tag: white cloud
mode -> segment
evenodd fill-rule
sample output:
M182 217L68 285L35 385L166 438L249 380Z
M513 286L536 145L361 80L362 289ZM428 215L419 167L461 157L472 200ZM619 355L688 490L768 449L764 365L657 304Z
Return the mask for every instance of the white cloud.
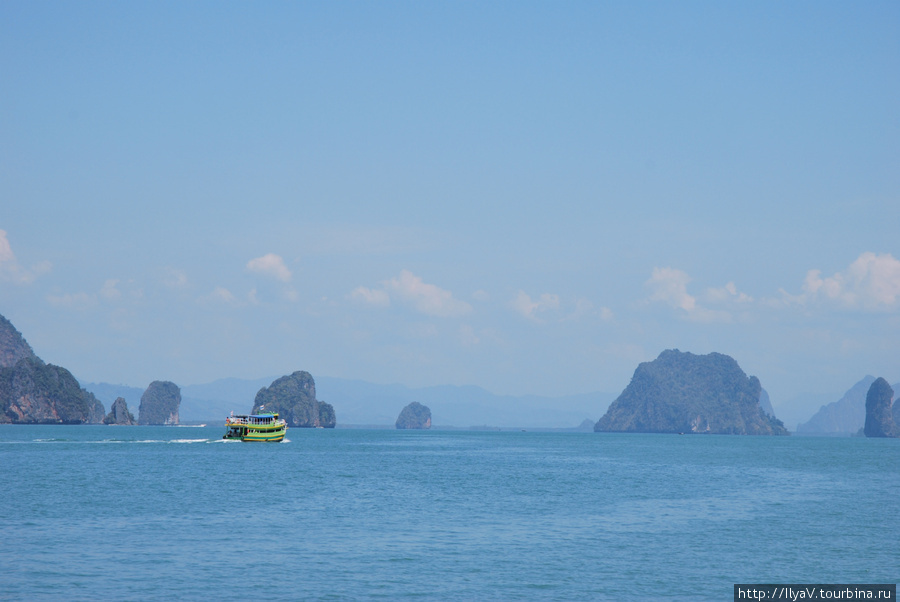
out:
M650 279L644 284L652 290L649 301L661 302L684 311L684 317L692 321L708 323L717 322L730 322L732 318L731 314L726 311L709 309L698 304L696 298L687 292L687 286L691 279L688 274L680 270L672 268L654 268ZM731 296L740 297L732 282L723 289L711 289L713 297L718 296L725 299Z
M0 229L0 280L10 281L19 284L28 284L32 282L39 276L50 271L51 265L48 261L41 262L35 265L30 269L26 269L20 265L12 249L7 237L7 231Z
M663 302L691 313L696 307L696 299L687 292L687 284L692 280L685 272L671 268L654 268L651 277L645 284L652 289L650 300Z
M847 269L828 277L822 278L820 270L809 270L802 286L803 294L796 297L787 296L792 300L802 303L811 300L829 300L847 308L860 308L872 310L896 308L900 303L900 262L890 254L879 255L871 252L864 252Z
M371 289L361 286L355 289L351 294L352 298L359 300L367 304L379 307L386 307L390 305L390 298L388 294L385 290L375 289Z
M530 295L524 291L519 291L515 298L510 304L514 310L523 316L531 320L537 320L538 318L534 312L544 312L553 309L559 309L559 295L552 295L549 293L542 294L536 301L532 300Z
M290 271L286 266L282 257L272 253L250 260L246 266L247 270L272 277L286 283L291 281L292 275Z
M421 279L408 270L402 270L399 276L383 282L383 288L376 289L360 286L353 290L349 297L366 304L378 307L389 307L393 301L397 301L413 307L417 311L427 315L439 317L448 317L464 315L472 311L471 305L453 297L452 293L435 285L426 283Z
M402 270L399 276L385 282L385 289L393 298L397 298L411 305L418 311L424 314L440 317L448 317L461 315L469 313L472 309L471 305L463 301L454 298L451 292L432 284L424 283L422 279L416 276L408 270Z
M520 290L511 304L512 308L524 317L534 320L538 320L537 312L544 312L551 310L559 309L560 305L560 299L558 295L546 293L542 294L537 300L533 300L528 294Z
M739 291L733 281L720 288L709 288L706 292L705 299L715 303L724 303L728 302L739 303L752 303L754 299L745 293Z

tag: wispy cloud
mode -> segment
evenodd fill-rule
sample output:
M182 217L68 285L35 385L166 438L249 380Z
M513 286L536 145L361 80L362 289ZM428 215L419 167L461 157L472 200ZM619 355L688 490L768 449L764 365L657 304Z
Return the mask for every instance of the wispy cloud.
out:
M119 280L115 279L108 279L104 284L99 293L102 298L112 301L118 300L121 298L122 294L118 287Z
M50 271L51 267L50 263L46 261L36 264L29 269L22 266L18 261L9 242L6 230L0 229L0 280L12 282L18 284L28 284L32 282L41 275Z
M115 307L125 304L140 302L144 295L144 290L134 285L134 281L130 280L123 282L118 279L112 278L106 280L101 288L95 292L53 293L47 295L46 300L53 307L68 309L84 310L102 305Z
M52 294L47 295L47 300L50 305L58 308L84 310L97 304L97 300L96 296L83 292L74 293Z
M189 283L188 277L184 271L176 268L168 267L165 271L163 278L163 284L167 287L175 289L185 288Z
M287 268L282 257L272 253L250 260L246 266L247 270L256 273L275 278L285 283L290 282L292 277L291 271Z
M451 317L464 315L472 311L472 306L466 302L455 298L452 293L433 284L425 283L422 279L408 270L402 270L399 276L382 282L383 287L379 289L373 289L361 286L356 288L351 294L351 298L373 306L386 307L391 305L392 300L408 305L420 313L427 315L439 317Z
M237 297L228 289L219 285L213 289L210 293L198 299L198 302L203 305L224 305L234 307L241 305ZM251 299L255 296L251 290L250 297Z
M738 290L734 282L730 282L721 288L708 288L705 295L705 300L714 303L732 303L747 304L753 302L753 298L745 293Z
M560 299L558 295L546 293L540 295L538 299L534 300L521 289L511 303L512 308L521 315L529 319L538 321L540 319L538 314L552 310L557 310L560 306Z
M380 289L372 289L362 286L358 286L351 294L351 298L361 301L366 304L378 307L386 307L390 305L390 297L386 290Z

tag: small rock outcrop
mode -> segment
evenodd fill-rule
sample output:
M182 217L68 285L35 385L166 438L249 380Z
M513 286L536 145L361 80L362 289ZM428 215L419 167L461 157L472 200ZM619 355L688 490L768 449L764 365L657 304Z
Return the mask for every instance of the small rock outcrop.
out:
M395 425L396 429L431 429L431 411L428 407L417 402L412 402L402 409L396 421Z
M336 423L334 408L329 404L316 399L315 381L307 371L297 371L292 374L277 379L268 387L264 387L256 394L252 412L276 412L292 427L310 428L315 427L334 428Z
M655 361L639 364L627 388L610 406L607 412L593 428L598 432L696 433L725 434L788 435L782 422L766 414L760 405L762 386L756 377L748 377L733 358L717 353L698 355L667 349Z
M153 381L142 395L139 410L138 425L179 425L179 408L181 401L180 388L172 382L166 381Z
M104 418L103 423L109 425L135 425L138 423L128 409L126 400L119 396L114 402L108 415Z
M868 391L866 398L866 415L864 433L866 437L900 437L900 432L894 422L891 404L893 397L893 390L884 378L878 378L872 384Z

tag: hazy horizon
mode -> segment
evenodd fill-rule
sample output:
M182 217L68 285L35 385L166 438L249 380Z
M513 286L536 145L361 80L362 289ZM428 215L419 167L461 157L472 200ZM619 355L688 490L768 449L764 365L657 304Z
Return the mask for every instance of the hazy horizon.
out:
M148 383L157 379L189 384L294 372L408 386L475 385L499 395L621 393L637 366L667 349L730 355L768 391L775 410L803 395L840 395L867 374L900 379L900 78L900 6L895 3L687 4L602 3L252 4L226 2L95 4L8 2L0 7L0 245L0 313L10 320L45 361L64 366L85 382Z

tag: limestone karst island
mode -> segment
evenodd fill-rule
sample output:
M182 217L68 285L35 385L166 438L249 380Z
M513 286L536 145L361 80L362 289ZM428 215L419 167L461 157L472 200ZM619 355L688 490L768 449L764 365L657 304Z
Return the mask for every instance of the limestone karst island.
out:
M698 355L677 350L664 350L656 360L639 364L628 385L593 426L595 432L773 435L789 434L783 423L775 418L768 396L757 377L746 375L734 359L721 353ZM180 387L169 381L155 380L142 392L136 419L124 398L117 396L108 413L94 394L83 388L67 369L43 362L20 333L4 316L0 316L0 423L33 424L179 425L182 400ZM838 401L824 406L807 422L799 425L798 432L900 438L900 401L893 402L894 390L885 379L865 376ZM334 406L316 398L316 384L311 374L303 370L279 378L257 392L252 404L252 413L277 413L292 428L335 428L337 420ZM432 429L431 408L417 401L404 406L393 425L397 429ZM478 424L476 415L470 424Z
M418 402L412 402L403 408L398 417L395 424L395 429L431 429L431 410L426 406Z
M762 390L760 382L755 376L748 377L733 358L717 353L698 355L677 350L666 350L656 360L640 364L635 371L630 383L595 426L596 432L693 433L718 434L787 435L788 431L781 422L765 412L760 404Z

